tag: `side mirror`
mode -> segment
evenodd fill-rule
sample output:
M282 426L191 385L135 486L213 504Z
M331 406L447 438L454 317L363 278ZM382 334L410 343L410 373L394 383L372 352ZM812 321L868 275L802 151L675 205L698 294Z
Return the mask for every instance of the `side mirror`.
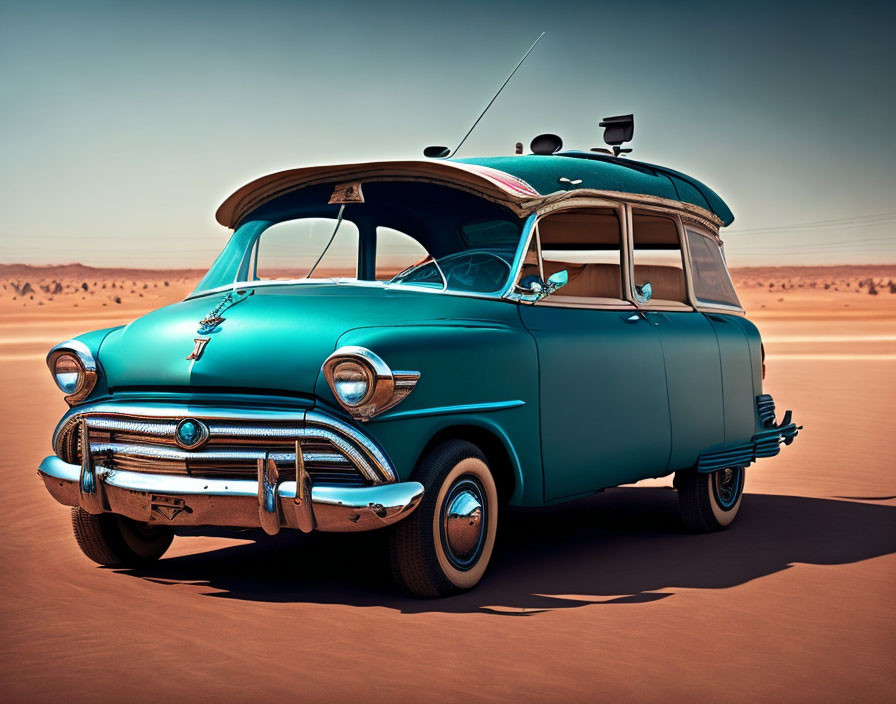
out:
M646 282L641 286L635 286L635 297L638 303L645 304L651 300L652 296L652 286L650 282Z
M568 273L565 269L551 275L546 282L542 282L537 275L529 276L521 280L517 286L517 290L521 293L520 300L532 303L536 303L554 292L568 283Z
M544 287L543 297L551 294L568 283L568 274L567 270L562 270L557 272L556 272L549 277Z

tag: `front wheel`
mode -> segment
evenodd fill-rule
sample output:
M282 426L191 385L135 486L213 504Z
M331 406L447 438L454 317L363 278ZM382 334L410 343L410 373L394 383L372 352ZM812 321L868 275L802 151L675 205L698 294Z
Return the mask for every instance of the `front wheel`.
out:
M438 446L421 463L415 478L423 484L425 491L420 505L414 513L393 527L390 539L390 558L393 576L397 584L412 595L419 597L440 597L474 587L484 574L493 551L498 517L498 501L496 485L483 453L474 445L466 441L454 440Z
M131 567L149 564L160 558L169 547L173 539L173 533L169 528L144 524L115 514L105 513L96 515L79 508L72 508L72 523L74 535L81 550L88 558L102 565Z
M745 473L745 467L732 467L706 474L702 474L692 470L676 473L674 485L678 492L679 504L683 520L688 527L701 532L717 531L725 528L733 522L739 510L742 501Z

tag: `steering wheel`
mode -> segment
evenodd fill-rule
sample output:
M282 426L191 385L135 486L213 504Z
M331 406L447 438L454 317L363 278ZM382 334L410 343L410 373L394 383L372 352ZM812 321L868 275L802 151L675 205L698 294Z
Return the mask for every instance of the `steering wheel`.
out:
M483 251L474 251L455 254L440 260L439 264L446 278L449 289L466 291L489 292L495 291L501 288L509 275L511 267L503 258L491 252Z

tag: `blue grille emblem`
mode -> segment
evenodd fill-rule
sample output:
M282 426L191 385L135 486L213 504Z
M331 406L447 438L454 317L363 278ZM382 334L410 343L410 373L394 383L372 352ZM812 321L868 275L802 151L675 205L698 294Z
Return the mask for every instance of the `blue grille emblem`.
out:
M191 418L187 418L180 421L177 425L175 431L175 441L181 448L189 450L195 449L201 446L207 441L209 434L209 428L201 421Z

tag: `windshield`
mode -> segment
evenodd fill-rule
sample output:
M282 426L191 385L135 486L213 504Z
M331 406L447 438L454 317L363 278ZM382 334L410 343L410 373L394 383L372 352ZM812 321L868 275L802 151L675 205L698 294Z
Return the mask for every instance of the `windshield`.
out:
M491 294L501 293L508 285L524 222L501 206L453 188L418 182L363 183L363 202L329 204L334 187L330 184L309 187L277 199L256 210L235 231L230 241L197 288L194 295L236 285L265 285L331 282L380 282L382 286L413 287L431 290Z

